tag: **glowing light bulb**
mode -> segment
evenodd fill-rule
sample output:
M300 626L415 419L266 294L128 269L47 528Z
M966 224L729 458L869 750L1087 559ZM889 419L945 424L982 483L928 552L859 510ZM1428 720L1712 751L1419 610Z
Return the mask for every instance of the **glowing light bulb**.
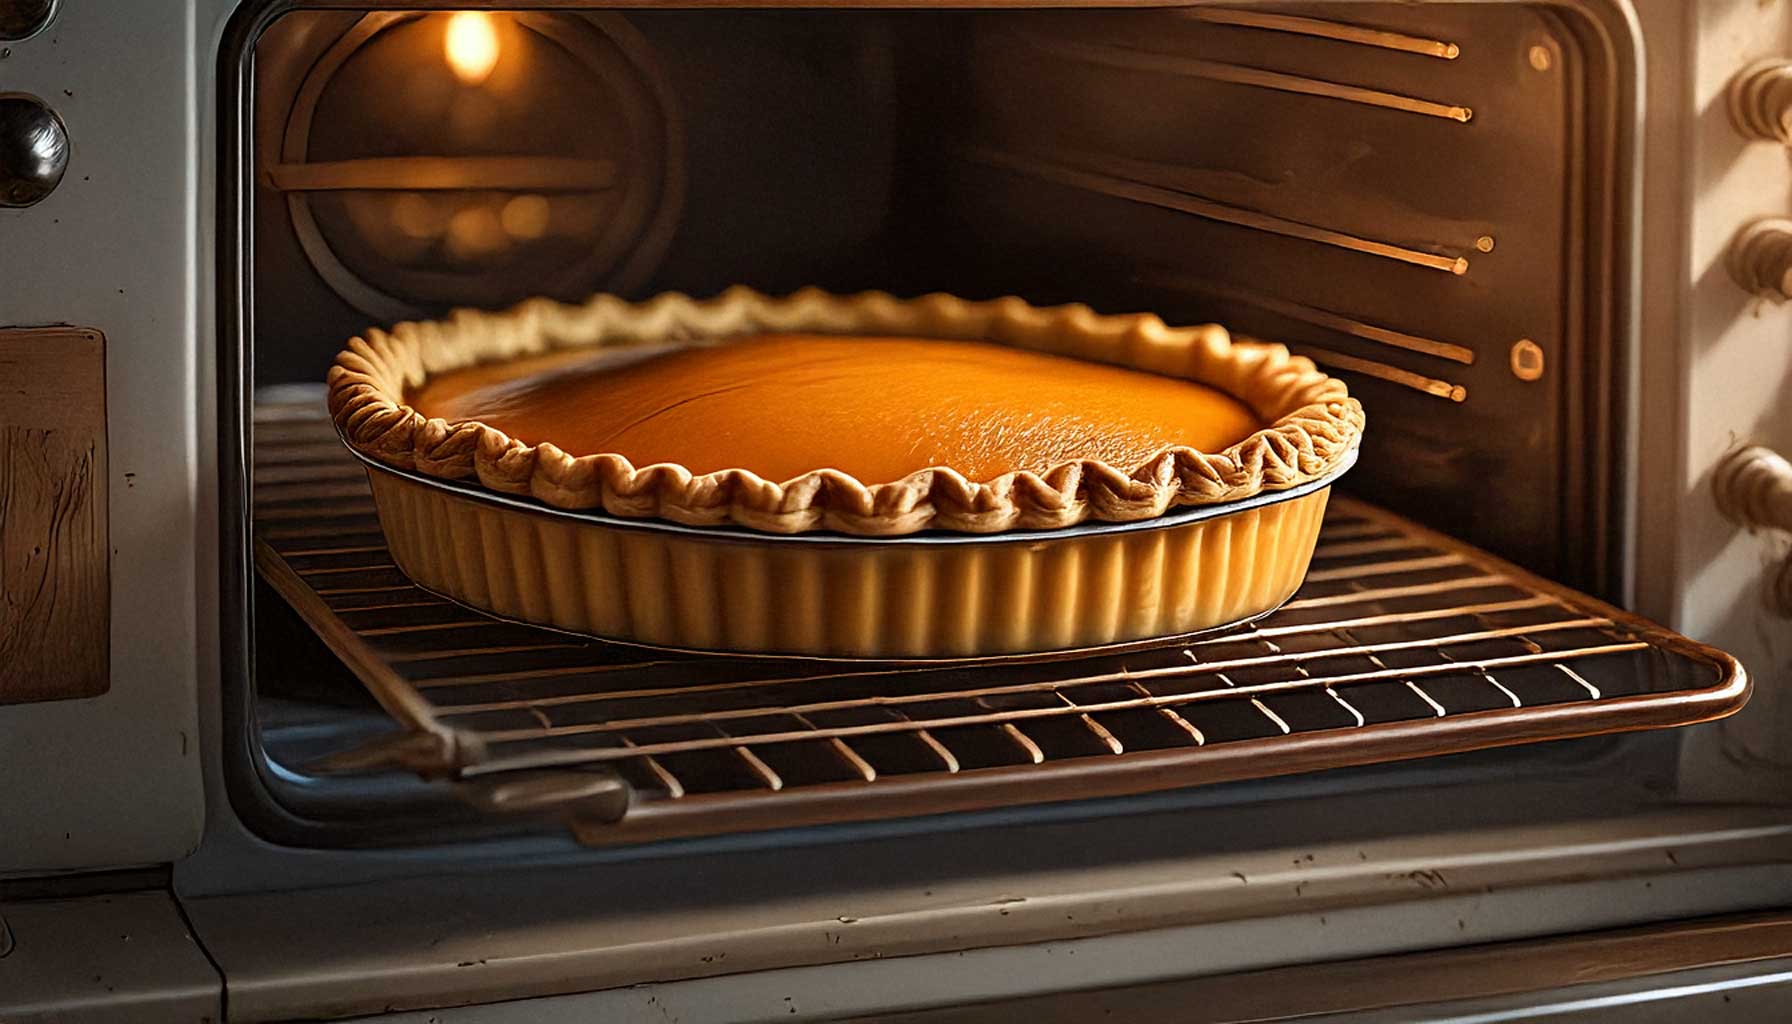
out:
M444 41L444 51L447 62L456 76L466 85L479 85L490 76L499 58L500 45L496 28L491 15L474 11L461 11L449 16Z

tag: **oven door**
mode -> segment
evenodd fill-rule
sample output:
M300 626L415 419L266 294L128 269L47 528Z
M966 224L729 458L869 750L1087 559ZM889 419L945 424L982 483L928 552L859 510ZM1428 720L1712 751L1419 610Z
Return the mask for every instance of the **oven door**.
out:
M41 157L31 180L0 183L0 481L0 833L0 876L167 862L196 846L202 826L194 549L199 446L194 269L196 183L192 25L172 6L66 3L27 39L0 40L6 73L0 81L0 130ZM130 53L129 61L71 59L75 39L81 53Z

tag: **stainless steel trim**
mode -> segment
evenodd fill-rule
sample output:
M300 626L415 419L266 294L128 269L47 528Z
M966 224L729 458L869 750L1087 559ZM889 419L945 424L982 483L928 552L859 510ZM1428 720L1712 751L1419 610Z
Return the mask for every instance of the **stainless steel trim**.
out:
M1426 38L1349 23L1265 12L1218 8L1196 8L1181 13L1184 17L1207 23L1300 35L1397 51L1446 60L1454 60L1461 55L1461 47L1453 42Z
M1428 338L1361 321L1333 312L1289 301L1234 285L1200 281L1179 274L1161 272L1140 274L1140 280L1146 284L1238 302L1292 319L1391 347L1419 353L1470 366L1476 362L1476 352L1467 346Z
M1363 374L1393 383L1456 403L1462 403L1468 399L1468 390L1465 385L1427 376L1377 361L1303 344L1294 346L1295 350L1312 358L1315 362L1341 370Z
M550 192L603 191L617 185L617 167L614 161L541 156L521 157L442 157L414 156L277 164L266 169L265 177L270 187L280 191L372 190L429 191L484 190Z
M1471 107L1247 66L1135 49L1116 45L1073 42L1027 33L1016 34L1044 51L1079 60L1141 71L1170 74L1337 100L1437 118L1464 124L1474 119Z
M1470 264L1466 257L1438 255L1225 204L1193 194L1023 154L984 147L974 147L965 151L966 158L997 168L1056 184L1168 209L1227 224L1332 246L1458 276L1468 273Z

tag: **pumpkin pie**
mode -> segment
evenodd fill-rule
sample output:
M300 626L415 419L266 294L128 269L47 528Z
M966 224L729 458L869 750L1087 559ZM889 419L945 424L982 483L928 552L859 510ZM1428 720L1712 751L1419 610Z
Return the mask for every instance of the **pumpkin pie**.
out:
M603 295L575 307L536 299L505 313L459 312L444 322L403 324L351 340L330 373L330 407L345 441L368 460L377 504L397 563L422 585L504 617L665 646L872 657L965 656L1120 643L1205 629L1270 611L1297 587L1313 548L1328 482L1354 458L1364 419L1343 385L1278 345L1233 340L1219 327L1170 328L1151 315L1101 316L1080 305L1041 309L1011 298L978 303L939 295L904 301L878 292L842 297L811 290L776 299L738 287L707 301L671 294L638 304ZM478 490L528 498L526 503L479 500Z

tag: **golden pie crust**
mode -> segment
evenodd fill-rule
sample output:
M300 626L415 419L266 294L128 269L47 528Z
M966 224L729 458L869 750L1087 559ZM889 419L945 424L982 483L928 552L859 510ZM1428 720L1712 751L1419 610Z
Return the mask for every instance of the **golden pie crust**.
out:
M1233 342L1220 327L1170 328L1153 316L1101 316L1080 305L1039 310L1013 298L976 303L941 295L903 301L878 292L841 297L811 290L776 299L737 287L710 301L669 294L638 305L602 295L576 307L536 299L505 313L458 312L445 322L404 324L351 341L330 373L330 406L345 441L368 458L373 497L396 564L421 586L498 616L582 633L666 647L828 657L923 659L993 656L1120 644L1208 630L1263 615L1291 597L1303 579L1320 531L1331 476L1349 465L1361 437L1363 412L1342 385L1276 344ZM1040 472L1014 471L980 483L951 468L929 468L880 484L823 468L777 482L738 468L698 474L678 465L635 466L614 452L574 456L545 441L530 445L482 422L429 418L405 402L433 378L475 366L515 362L571 349L653 345L781 333L980 340L1195 380L1242 400L1264 426L1218 453L1173 446L1133 467L1074 459ZM429 478L466 482L566 509L672 520L697 529L565 515L446 487ZM1179 505L1232 505L1209 516L1143 523ZM1245 500L1292 487L1301 493L1269 502ZM923 529L993 536L910 536ZM1090 521L1136 525L1061 529ZM836 536L780 537L821 529Z
M979 533L1149 519L1177 506L1220 504L1317 480L1342 466L1360 442L1364 414L1345 386L1278 344L1235 342L1218 326L1175 328L1150 315L1102 316L1079 304L1039 309L1012 297L978 303L940 294L905 300L874 292L842 297L810 289L780 299L737 287L706 301L670 293L639 304L604 295L578 306L537 299L500 313L460 311L444 322L403 324L352 339L329 373L329 402L336 423L349 445L378 462L450 481L475 479L486 488L572 510L598 509L622 517L654 517L694 526L734 525L781 535L822 529L853 536L892 537L929 529ZM799 333L985 341L1184 378L1211 386L1244 402L1267 425L1218 453L1171 445L1140 465L1118 466L1091 459L1065 461L1042 472L1015 471L978 483L950 467L930 467L888 482L867 482L835 469L818 468L783 481L770 481L742 468L697 474L676 463L637 467L619 453L569 454L549 440L528 444L482 422L425 417L405 400L433 376L483 364L513 361L573 348L649 345L770 333Z

